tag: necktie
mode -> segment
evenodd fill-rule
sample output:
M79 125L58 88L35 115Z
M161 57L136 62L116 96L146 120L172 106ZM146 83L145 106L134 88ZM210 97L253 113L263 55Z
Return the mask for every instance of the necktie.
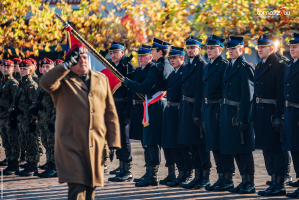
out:
M291 71L294 65L294 62L292 62L290 66L290 71Z
M84 82L85 82L86 76L82 75L84 76L79 76L80 79Z
M229 71L232 67L232 62L230 62L229 65Z

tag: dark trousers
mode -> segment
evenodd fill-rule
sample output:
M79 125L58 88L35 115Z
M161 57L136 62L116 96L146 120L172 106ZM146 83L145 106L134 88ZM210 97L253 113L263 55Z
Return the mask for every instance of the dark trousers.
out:
M247 174L248 175L254 175L254 161L252 152L248 153L242 154L238 154L234 155L237 165L241 175Z
M216 165L216 169L218 174L221 173L234 173L235 171L234 160L234 156L229 154L222 154L221 155L220 150L214 150L213 153L214 158Z
M68 183L68 200L94 200L95 194L95 188L92 188L88 186L80 184L74 183Z
M166 162L165 167L167 167L173 164L175 164L175 159L173 153L173 148L163 148L164 154L164 155Z
M119 159L119 161L127 163L132 162L131 147L131 143L121 143L121 149L118 149L116 152L117 159Z
M204 144L200 144L202 145L190 145L190 151L192 155L193 164L193 168L195 169L199 168L201 170L207 170L211 168L210 156L210 152L207 152L206 149L206 145Z
M266 169L268 173L271 176L273 174L280 176L282 176L286 175L288 159L287 155L287 151L281 150L263 150L263 154L265 162Z
M299 178L299 151L291 151L292 160L293 160L294 169L296 174L296 178Z
M189 148L173 148L172 151L175 161L177 167L179 171L188 170L192 170L193 168L192 163L192 156L190 152Z
M146 157L145 155L146 162L146 166L153 166L160 165L161 159L161 152L160 148L162 148L158 145L147 145L149 146L145 146L144 148L146 152Z

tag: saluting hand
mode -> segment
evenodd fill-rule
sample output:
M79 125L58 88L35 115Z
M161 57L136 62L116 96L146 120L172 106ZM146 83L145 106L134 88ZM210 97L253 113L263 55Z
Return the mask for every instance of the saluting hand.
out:
M79 62L80 58L80 54L79 50L75 50L77 51L73 51L64 61L64 63L69 69L74 66Z

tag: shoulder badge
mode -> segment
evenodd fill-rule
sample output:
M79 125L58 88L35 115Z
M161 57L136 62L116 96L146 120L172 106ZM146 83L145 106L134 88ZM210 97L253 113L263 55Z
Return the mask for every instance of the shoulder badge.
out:
M13 87L17 86L19 85L15 83L14 85L13 83Z
M34 87L35 86L30 86L29 89L33 89Z

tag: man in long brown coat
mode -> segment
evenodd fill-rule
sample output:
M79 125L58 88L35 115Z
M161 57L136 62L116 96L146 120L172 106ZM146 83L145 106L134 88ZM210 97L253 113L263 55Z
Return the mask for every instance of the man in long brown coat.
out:
M47 92L51 94L56 110L55 137L55 160L60 184L67 181L69 189L68 194L68 199L94 199L94 191L96 186L103 187L104 167L104 161L103 154L105 139L107 140L109 147L120 148L120 131L117 113L109 85L108 78L102 74L89 69L87 51L85 45L74 45L66 54L65 62L58 65L40 78L40 84Z

